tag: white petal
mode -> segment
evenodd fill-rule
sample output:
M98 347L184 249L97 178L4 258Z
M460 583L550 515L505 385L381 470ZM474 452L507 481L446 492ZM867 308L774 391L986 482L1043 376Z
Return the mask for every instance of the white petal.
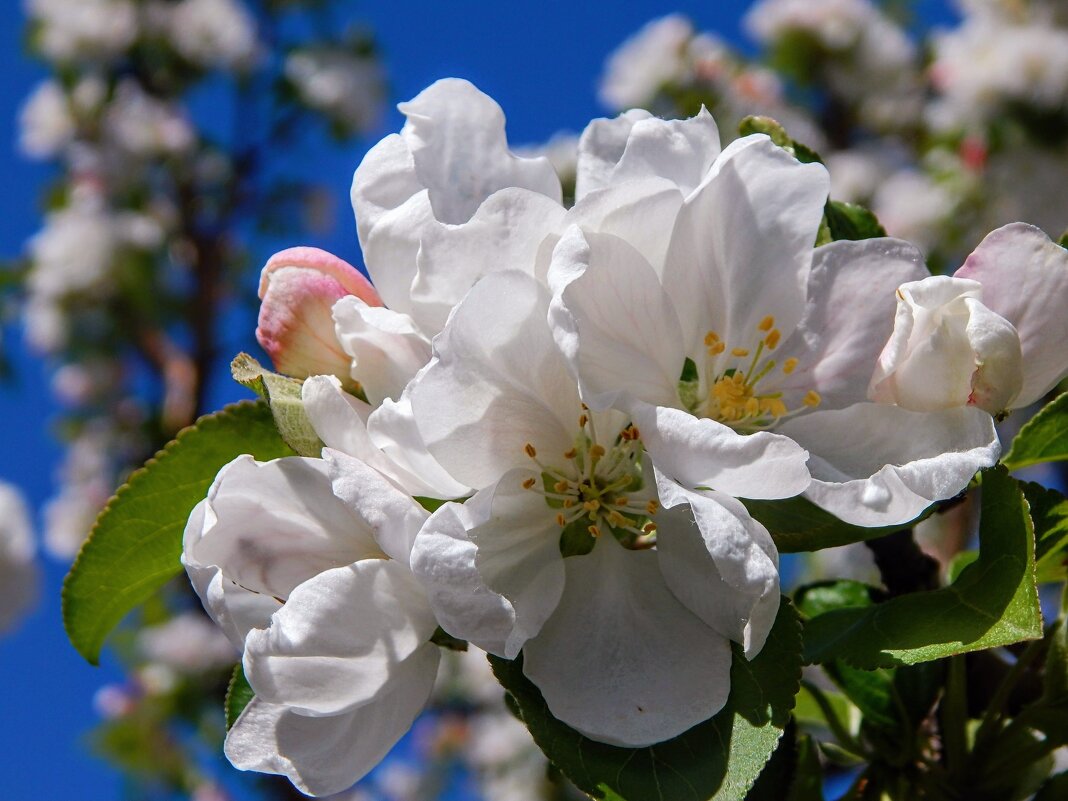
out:
M636 402L628 407L647 451L659 471L686 488L710 488L736 497L776 499L797 495L807 487L810 479L806 462L808 453L788 437L777 433L761 432L745 435L713 420L696 417L688 412Z
M332 310L337 340L352 359L352 377L360 382L370 403L377 406L386 398L399 398L404 388L415 374L429 361L431 353L430 342L409 316L381 307L372 307L353 295L337 301Z
M956 277L979 281L983 287L982 303L1014 325L1020 337L1024 368L1023 388L1014 402L1014 407L1025 406L1041 398L1068 372L1068 313L1068 250L1051 241L1040 229L1021 223L1012 223L989 234L956 273Z
M626 148L630 133L636 122L653 117L650 113L642 109L632 109L612 118L595 119L589 123L580 138L578 148L576 188L576 201L580 203L587 194L610 185L612 175Z
M959 407L933 412L918 412L891 405L863 403L841 410L818 411L786 422L780 429L811 450L810 467L814 479L805 496L848 523L864 526L887 526L908 523L933 502L950 498L964 489L977 471L996 462L1001 450L990 414L974 407Z
M323 459L327 466L334 494L347 505L371 534L386 555L404 564L409 562L412 544L428 514L411 496L399 490L380 473L361 461L336 450L324 449Z
M976 300L968 299L966 303L970 312L966 335L974 351L975 365L968 403L996 415L1009 408L1017 405L1024 378L1024 366L1019 335L1011 323Z
M719 131L712 116L704 107L692 118L680 120L647 119L636 122L630 132L625 149L611 176L612 183L651 177L661 177L672 181L687 196L701 184L720 152Z
M572 431L580 409L576 384L555 344L546 320L549 302L548 290L529 276L512 270L489 275L475 286L453 314L448 326L435 340L435 359L411 386L411 402L419 429L429 450L455 479L474 488L489 486L514 467L528 467L531 463L524 449L527 442L543 453L562 453L572 446Z
M286 776L303 792L317 797L344 791L376 766L408 730L429 699L437 672L439 648L427 644L413 657L382 696L352 711L333 716L315 717L300 715L286 706L270 704L257 697L250 702L227 735L224 754L236 768Z
M740 502L721 493L697 493L661 483L660 499L665 509L656 516L659 567L670 590L691 611L722 635L741 644L750 659L761 651L773 624L779 607L779 580L777 551L768 531L751 517Z
M186 529L184 548L187 565L220 567L225 577L250 591L285 599L298 584L327 569L382 554L369 526L333 493L325 461L294 456L261 464L248 455L237 458L221 470L207 496L202 515L192 517Z
M578 378L583 399L593 408L602 409L614 404L623 393L656 405L669 406L678 404L677 387L685 358L678 322L672 306L648 262L623 240L606 234L584 233L572 226L555 249L549 279L554 295L548 314L556 340Z
M810 390L818 391L822 399L821 408L839 408L867 400L867 386L881 350L893 332L897 303L896 290L901 284L922 279L927 273L921 253L911 244L898 240L882 238L859 241L837 241L816 249L808 285L808 298L804 316L793 338L782 345L777 356L779 362L790 355L799 359L796 371L782 379L779 389L801 395Z
M566 558L566 589L558 607L539 635L524 648L524 672L541 691L553 716L593 739L620 746L639 747L670 739L717 713L729 696L731 653L728 640L704 624L674 597L663 581L654 551L626 551L611 537L601 537L589 555Z
M384 559L370 559L324 572L295 588L284 606L273 617L269 628L249 632L243 661L245 673L257 696L270 703L280 703L310 715L333 715L359 707L389 691L407 660L419 659L437 625L420 586L404 564Z
M773 316L782 335L789 336L802 316L814 243L828 192L829 179L823 165L799 163L761 134L735 140L720 155L703 183L684 204L675 227L664 270L664 286L674 303L690 353L703 352L700 345L707 331L714 330L731 347L748 347L763 317Z

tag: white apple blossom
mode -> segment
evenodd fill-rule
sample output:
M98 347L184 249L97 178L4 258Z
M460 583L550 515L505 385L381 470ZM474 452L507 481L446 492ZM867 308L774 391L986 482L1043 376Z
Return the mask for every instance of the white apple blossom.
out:
M935 276L899 287L897 315L894 331L882 352L869 389L873 399L915 410L976 406L992 414L1029 405L1040 399L1068 374L1068 356L1063 345L1068 336L1068 251L1050 240L1039 228L1016 222L989 233L953 277Z
M139 650L144 657L152 662L159 663L183 673L198 673L233 665L241 655L221 630L201 614L194 612L185 612L174 617L165 623L143 629L138 633L137 640Z
M914 169L903 169L884 179L872 198L872 209L889 234L912 242L925 252L930 251L938 242L945 224L955 210L956 199L951 189L924 173Z
M20 491L13 485L0 481L0 580L5 590L5 600L0 610L0 632L10 631L36 601L39 580L38 569L35 561L36 547L28 509Z
M26 0L26 12L39 26L36 41L42 53L50 59L61 62L110 60L119 56L134 42L139 30L137 8L131 0Z
M420 587L407 566L412 543L427 514L418 504L360 461L326 450L323 460L293 457L262 463L242 456L221 470L207 497L191 514L185 533L183 563L208 612L235 644L244 648L244 671L256 695L228 733L224 753L238 769L283 774L307 794L325 795L346 789L379 762L410 726L429 696L437 673L438 648L429 642L437 624Z
M909 521L932 502L960 492L977 469L995 462L999 448L989 417L968 408L926 415L862 402L881 341L892 328L892 295L902 276L922 277L922 257L914 248L896 240L837 242L812 250L827 193L827 175L821 165L801 165L761 135L736 140L724 150L650 151L647 169L679 172L685 164L696 177L677 217L660 261L646 257L631 230L617 238L573 228L555 249L549 278L555 292L553 321L559 341L581 382L584 400L595 409L613 405L628 412L658 470L690 489L718 486L727 463L740 469L721 489L747 498L750 491L796 493L798 444L808 449L813 480L805 495L847 521L863 525L891 525ZM609 161L624 148L603 149ZM633 150L629 140L620 166Z
M105 112L103 123L110 142L127 153L139 157L156 157L177 154L187 151L194 145L196 136L191 123L182 109L175 104L160 100L146 93L138 82L131 79L121 81L115 89L114 95Z
M358 55L341 48L316 48L295 51L287 56L284 67L285 76L293 84L302 100L309 106L320 111L349 130L358 130L372 126L380 114L384 91L384 78L381 66L374 58Z
M525 673L541 690L553 715L594 739L635 747L665 740L714 715L727 700L732 639L742 644L749 657L761 650L779 605L777 555L768 533L729 494L692 492L660 482L643 458L639 434L619 411L588 412L547 323L549 289L521 271L504 271L484 277L462 301L435 342L435 357L410 387L415 418L430 451L456 479L479 490L464 504L447 503L432 516L417 538L411 565L425 583L438 618L445 630L509 659L523 649ZM797 479L785 494L795 494L807 484L803 452L797 449Z
M609 57L599 90L601 100L608 108L620 110L643 106L667 83L681 79L687 71L687 48L694 35L694 30L689 20L679 14L673 14L649 22L614 51Z
M77 131L75 120L70 107L68 97L60 85L55 80L47 80L40 83L24 103L19 113L19 145L22 152L30 157L39 159L50 158L58 154L73 141Z
M194 64L207 68L240 68L249 64L256 56L258 44L255 20L244 3L239 0L180 0L168 7L169 15L167 22L169 38L176 50Z

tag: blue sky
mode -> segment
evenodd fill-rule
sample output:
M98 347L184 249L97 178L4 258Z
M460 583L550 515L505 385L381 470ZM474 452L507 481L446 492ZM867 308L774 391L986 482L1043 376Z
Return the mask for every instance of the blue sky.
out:
M395 100L407 99L440 76L467 77L500 102L507 116L512 143L540 142L561 128L579 132L589 119L606 113L596 100L596 80L606 54L647 20L671 11L685 12L700 26L741 44L740 18L748 3L743 0L614 3L465 1L411 0L405 3L351 3L353 16L368 22L380 40ZM119 776L88 755L83 745L84 734L96 721L90 702L95 688L120 676L112 662L95 669L84 663L67 642L60 620L59 587L67 565L45 562L41 604L16 633L0 640L0 683L4 724L0 729L0 752L6 756L0 801L28 799L92 801L121 797ZM0 257L15 256L38 226L38 197L51 169L21 160L16 151L15 117L19 104L45 70L23 58L20 46L23 19L19 3L10 2L0 12L0 169L5 181L0 197ZM18 369L15 385L0 387L0 478L20 484L36 508L49 497L60 450L48 433L57 410L49 394L46 367L19 348L17 331L8 329L4 336ZM339 205L336 230L292 244L317 244L359 264L353 221L347 210L348 188L353 170L374 137L349 149L300 154L315 177L333 192ZM243 394L221 375L211 394L218 405ZM925 21L950 19L945 2L918 2ZM381 135L400 127L400 114L393 110L382 123ZM230 331L236 346L251 339L251 329ZM265 242L257 256L265 259L271 247Z

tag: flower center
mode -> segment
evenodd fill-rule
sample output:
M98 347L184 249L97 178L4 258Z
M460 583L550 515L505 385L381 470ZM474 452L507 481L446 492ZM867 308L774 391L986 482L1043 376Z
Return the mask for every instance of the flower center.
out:
M792 410L787 407L782 392L768 386L778 374L789 375L797 368L798 359L791 357L779 364L771 355L780 342L782 336L770 314L758 324L753 340L745 343L746 347L731 347L714 331L708 331L704 338L707 359L705 375L709 376L707 393L702 392L696 366L684 371L679 388L680 398L694 414L712 419L742 430L765 429L808 408L814 408L821 403L820 395L811 389L803 398L800 406Z
M640 499L634 496L643 486L641 459L643 451L638 430L630 423L605 445L599 439L592 416L584 406L578 421L580 429L573 446L561 454L562 459L544 460L529 442L523 450L537 466L542 480L531 477L522 482L524 488L542 495L555 513L555 522L561 527L561 550L565 556L584 554L592 550L595 539L605 533L610 533L626 547L633 549L650 548L655 542L656 525L649 519L660 509L657 501Z

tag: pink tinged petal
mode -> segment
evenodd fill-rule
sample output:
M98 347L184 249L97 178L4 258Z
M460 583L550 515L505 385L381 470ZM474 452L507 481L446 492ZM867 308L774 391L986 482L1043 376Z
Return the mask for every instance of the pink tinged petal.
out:
M756 340L758 324L770 314L784 337L790 335L802 316L814 244L830 184L825 168L818 164L801 164L761 134L734 140L719 156L701 186L687 199L678 217L664 269L663 285L674 302L689 352L704 354L702 342L708 330L713 330L731 347L748 347Z
M780 596L777 551L768 531L751 517L739 501L719 493L696 493L661 481L660 500L665 508L656 516L659 568L670 590L685 606L721 635L741 644L750 660L762 649L777 614Z
M243 662L245 673L257 697L269 703L284 704L303 714L326 716L354 710L391 692L409 660L422 660L437 624L421 587L406 565L390 560L369 558L346 567L325 571L296 588L265 630L254 630L248 635Z
M509 469L532 465L524 447L529 443L541 453L557 456L570 448L580 408L576 384L555 344L547 322L549 291L528 275L512 270L489 275L477 284L455 310L446 329L435 339L435 359L411 386L411 401L418 427L430 452L456 480L476 489L494 484Z
M693 118L678 120L645 119L636 122L630 132L625 149L611 176L612 183L651 177L670 179L684 195L688 195L701 184L720 152L720 143L718 129L712 116L704 107Z
M228 733L224 749L226 755L235 768L287 776L301 791L314 796L330 795L345 790L375 767L410 728L428 700L433 688L440 656L438 647L427 644L409 659L380 697L351 711L331 716L304 716L284 705L270 704L257 697L251 701Z
M632 130L636 123L653 117L650 113L642 109L632 109L612 118L595 119L589 123L580 138L578 147L576 189L576 201L580 202L590 193L611 185L613 173L625 150Z
M1001 451L991 415L975 407L959 407L932 412L919 412L887 404L862 403L840 410L817 411L784 423L780 430L810 449L813 481L804 496L848 523L870 527L897 525L911 521L932 503L952 497L964 489L977 471L996 463Z
M591 554L565 559L566 585L560 603L539 634L524 647L524 672L542 692L552 714L573 728L598 741L626 747L640 747L667 740L711 717L723 707L729 695L731 652L728 640L691 613L669 590L661 574L655 551L627 551L608 535L599 539Z
M611 407L624 392L649 403L666 406L678 404L677 388L685 357L678 322L671 304L648 262L624 240L607 234L583 233L578 227L571 227L555 249L548 280L554 294L548 315L556 341L578 379L582 398L595 409Z
M969 298L966 302L970 311L967 329L967 336L974 350L975 366L968 403L995 415L1018 405L1015 401L1023 385L1024 367L1019 336L1014 327L1003 317L991 311L984 304Z
M397 404L387 401L373 412L369 405L343 391L338 381L334 377L321 376L310 378L304 382L302 393L304 408L313 427L325 446L361 460L381 473L410 494L440 498L452 498L467 494L467 488L452 480L428 453L419 436L405 399Z
M515 637L515 609L509 601L487 587L476 566L476 547L467 534L488 511L493 492L491 488L478 493L464 504L448 503L439 508L429 519L416 538L411 559L412 570L422 584L437 620L445 631L499 656L513 659L523 645Z
M187 526L184 545L186 564L220 567L224 577L248 590L284 600L297 585L327 569L382 555L369 526L333 494L326 463L317 459L290 457L259 464L250 456L241 456L222 469L211 487L200 518L195 515Z
M816 249L807 290L808 299L804 314L793 337L782 345L777 354L780 365L788 357L798 358L799 366L777 385L780 390L801 397L811 389L822 397L821 408L841 408L867 399L867 387L881 349L893 332L897 301L896 290L903 283L921 280L927 273L922 254L911 244L897 240L881 238L861 241L837 241ZM788 407L795 407L797 402L787 402Z
M344 289L346 294L357 296L370 306L381 306L382 302L372 284L354 267L344 260L326 251L312 247L294 247L278 252L270 258L261 273L259 288L259 296L262 301L276 272L285 268L294 267L322 274L331 278Z
M409 316L381 307L372 307L353 297L347 297L338 301L332 308L336 337L346 354L351 357L351 376L359 382L372 405L378 405L386 398L398 399L411 378L429 361L431 353L430 342Z
M565 210L559 201L536 192L520 188L504 188L487 198L469 221L461 225L430 227L422 238L417 259L418 272L412 285L412 312L429 337L443 329L450 311L482 276L504 269L516 269L534 275L541 243L562 229Z
M990 233L968 258L955 277L976 280L983 285L983 304L1012 323L1019 335L1023 361L1023 387L1013 403L1014 408L1023 407L1041 398L1068 373L1068 312L1068 250L1051 241L1040 229L1021 223L1012 223Z
M744 435L714 420L698 418L688 412L636 402L629 408L644 445L657 469L667 477L688 489L709 488L735 497L769 499L792 497L802 492L808 485L810 478L807 465L808 453L790 438L777 433L761 432Z
M360 460L330 449L324 449L323 457L328 469L334 494L349 507L362 524L368 528L377 544L388 557L404 564L409 562L412 545L417 534L429 515L410 495L399 490L380 473Z

